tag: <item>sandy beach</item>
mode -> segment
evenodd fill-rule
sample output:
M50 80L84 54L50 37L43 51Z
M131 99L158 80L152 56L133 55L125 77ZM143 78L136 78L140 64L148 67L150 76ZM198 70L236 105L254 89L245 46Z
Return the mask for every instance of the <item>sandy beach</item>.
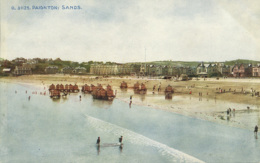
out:
M260 79L244 79L226 78L228 79L220 78L221 79L211 78L205 79L199 78L198 80L180 81L160 79L129 77L128 76L122 77L111 77L107 78L92 76L81 76L59 75L32 75L28 76L10 77L0 78L0 82L7 82L38 85L41 90L44 86L46 90L50 84L78 84L80 87L85 84L100 84L104 87L108 84L112 85L113 90L117 92L116 98L129 104L129 97L133 95L133 105L142 105L147 106L153 109L160 109L184 115L225 125L252 130L256 124L260 125L260 97L252 96L252 90L256 92L260 92ZM145 95L134 94L132 87L137 81L140 83L145 83L148 90ZM167 85L172 85L175 91L172 99L165 99L164 89ZM120 83L123 81L127 82L129 88L126 90L120 90ZM232 114L227 116L227 109L231 107ZM160 84L161 86L161 91L156 90ZM157 87L153 93L153 88L154 84ZM199 95L200 92L203 95Z

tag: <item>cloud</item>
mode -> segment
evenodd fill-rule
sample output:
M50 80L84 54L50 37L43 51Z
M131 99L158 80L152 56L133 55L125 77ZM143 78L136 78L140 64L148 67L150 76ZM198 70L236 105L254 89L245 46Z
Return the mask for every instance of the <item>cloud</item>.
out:
M2 42L5 48L1 52L1 56L9 58L14 58L20 56L28 58L38 57L55 58L59 57L63 59L82 61L94 60L123 62L134 61L145 61L145 47L147 61L160 60L173 60L220 61L240 58L260 60L259 55L258 29L252 24L249 29L247 25L260 19L256 16L249 21L246 19L250 14L257 15L257 9L249 9L244 16L240 18L237 13L233 15L227 12L227 2L218 3L212 0L199 0L195 2L191 0L179 0L171 1L167 0L159 1L138 0L128 1L85 1L81 0L73 1L57 1L44 1L44 4L63 5L79 5L83 8L82 10L66 11L62 10L56 11L18 11L12 12L7 10L3 17L5 29L1 37ZM30 1L29 5L42 4L42 1ZM21 5L21 0L16 2ZM11 3L8 5L15 5Z

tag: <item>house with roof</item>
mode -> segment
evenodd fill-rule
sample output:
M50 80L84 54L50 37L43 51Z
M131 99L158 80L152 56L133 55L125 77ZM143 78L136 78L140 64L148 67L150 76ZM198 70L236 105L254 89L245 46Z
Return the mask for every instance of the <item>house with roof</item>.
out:
M210 72L211 74L212 70L212 65L210 64L204 64L203 62L201 63L197 66L197 75L199 75L201 77L207 77Z
M48 74L55 74L59 72L59 70L57 66L49 66L45 68L45 73Z
M158 65L149 65L148 68L148 75L155 76L163 75L162 74L162 66Z
M62 67L61 72L64 74L69 74L73 73L73 70L75 70L71 67L68 66L63 68Z
M86 68L84 67L76 67L73 71L73 73L80 74L85 74L86 72Z
M11 68L3 68L2 72L5 74L10 74L11 72Z
M234 77L248 77L252 76L252 65L250 64L237 64L235 65L234 65L232 69L232 73Z
M171 76L179 76L180 72L179 74L179 69L177 67L173 66L168 66L168 75Z
M223 63L218 63L216 64L217 66L217 71L223 75L224 76L230 76L231 74L230 70L230 66L228 66Z
M32 69L30 67L24 66L16 66L13 73L15 75L28 75L32 74Z
M256 64L258 65L252 67L252 76L255 77L260 77L260 64Z

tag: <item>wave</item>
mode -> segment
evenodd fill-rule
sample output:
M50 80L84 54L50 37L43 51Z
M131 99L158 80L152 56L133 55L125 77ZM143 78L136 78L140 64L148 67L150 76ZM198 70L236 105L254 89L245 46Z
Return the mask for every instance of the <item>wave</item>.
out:
M174 162L204 162L194 157L180 151L172 148L164 144L163 144L139 134L127 129L118 126L102 120L86 115L85 114L88 123L97 130L108 133L113 134L116 136L119 136L124 135L130 143L138 145L141 145L156 148L161 155L170 157L170 159Z

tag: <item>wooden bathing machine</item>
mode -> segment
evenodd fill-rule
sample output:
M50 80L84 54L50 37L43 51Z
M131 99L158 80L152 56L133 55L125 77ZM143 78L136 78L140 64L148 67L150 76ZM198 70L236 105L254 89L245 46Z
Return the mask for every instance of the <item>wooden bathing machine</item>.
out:
M113 92L112 88L109 84L107 87L107 89L104 89L100 84L99 87L98 85L94 91L93 89L92 95L94 99L110 100L113 100L115 96Z
M82 86L82 92L86 93L90 93L91 91L91 87L89 85L85 84L86 85Z
M146 86L144 85L146 84L141 83L141 87L138 82L134 85L134 92L138 94L145 94L147 90Z
M126 82L124 81L123 81L120 86L120 88L127 88L128 87Z
M139 88L140 84L138 82L134 84L134 88L135 90L139 90Z
M80 91L79 90L78 85L75 84L72 88L72 92L76 93Z
M53 84L52 83L49 87L49 92L51 90L55 90L55 85Z
M165 88L165 93L174 93L173 87L169 85Z
M60 97L60 91L58 90L50 90L50 97L54 99L59 99Z

